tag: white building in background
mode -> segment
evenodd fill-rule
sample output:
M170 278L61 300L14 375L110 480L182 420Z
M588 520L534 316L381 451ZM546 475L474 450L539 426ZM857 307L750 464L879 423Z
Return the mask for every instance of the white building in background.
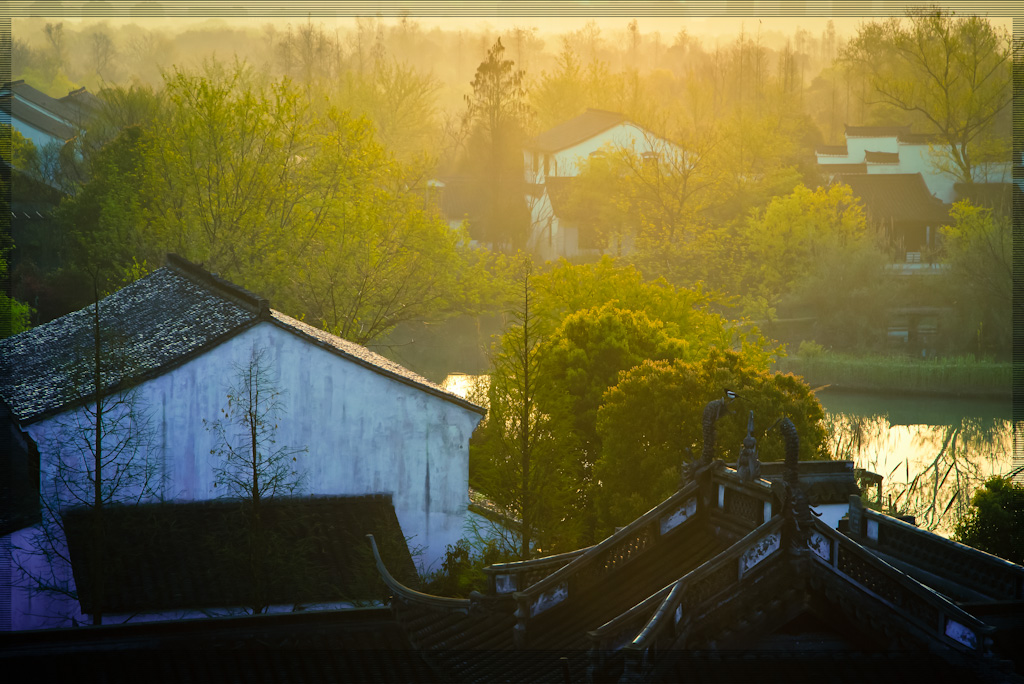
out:
M942 143L935 136L911 132L909 126L847 126L845 128L846 145L819 146L816 150L817 162L821 171L828 175L855 174L913 174L920 173L930 193L944 203L949 204L959 199L956 188L957 178L951 174L935 169L934 154L948 148L948 144ZM1011 163L999 163L979 164L974 167L974 182L979 183L1010 183L1012 179Z
M598 253L596 248L580 238L579 227L564 218L563 210L574 178L580 173L582 162L605 148L629 148L646 158L655 159L666 152L666 146L676 147L618 113L590 108L583 114L557 125L533 138L524 149L524 173L530 192L527 200L533 217L527 247L544 260Z
M422 547L421 567L437 569L446 547L462 537L468 502L468 441L485 410L365 348L316 329L270 308L268 302L178 257L170 256L166 266L100 301L101 321L119 335L133 364L128 382L136 383L138 400L151 414L153 440L145 456L158 463L164 477L159 498L166 501L200 501L218 498L224 490L215 488L215 435L203 426L218 419L227 403L226 389L237 381L237 368L248 361L254 348L266 351L275 385L283 392L283 416L276 433L277 444L309 449L301 458L307 494L342 496L389 494L403 532L413 547ZM51 486L63 425L86 412L69 391L73 369L88 362L93 312L89 307L0 342L1 428L21 446L8 464L19 485L38 497ZM56 598L33 595L17 586L17 548L25 545L39 519L38 507L34 516L3 511L0 544L0 596L0 624L11 630L62 625L44 616L70 613ZM12 501L31 504L22 493Z
M88 118L99 106L99 100L83 88L72 91L62 98L52 98L21 80L0 85L0 101L6 105L0 108L0 123L9 124L23 136L32 141L36 148L40 150L51 145L61 146L78 135Z

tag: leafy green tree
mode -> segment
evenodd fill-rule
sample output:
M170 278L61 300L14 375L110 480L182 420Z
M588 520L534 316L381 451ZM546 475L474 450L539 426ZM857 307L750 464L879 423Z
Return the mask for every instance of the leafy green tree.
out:
M606 256L593 264L574 264L562 259L549 271L535 277L535 286L537 294L535 309L550 334L568 314L610 304L622 310L642 312L653 321L662 321L669 336L687 339L693 349L720 348L738 348L758 368L767 368L775 352L755 328L728 321L716 311L722 302L698 289L673 286L665 278L646 279L636 267Z
M270 81L243 64L228 67L210 62L200 72L175 71L167 75L163 94L122 89L110 95L107 116L112 130L121 122L134 122L97 150L92 159L93 177L61 212L73 236L74 262L82 267L100 264L119 277L135 262L161 263L166 252L176 252L274 301L278 307L361 344L380 338L401 321L431 317L479 304L483 297L474 287L484 284L488 264L468 248L466 235L449 229L423 192L422 171L397 162L375 139L371 122L353 118L326 102L311 104L307 94L286 79Z
M504 49L499 38L488 52L487 58L478 66L472 85L473 93L466 96L466 120L470 130L463 172L469 176L473 195L479 198L479 208L470 215L470 232L480 240L508 250L525 246L531 218L526 203L522 148L529 112L525 99L524 72L515 69L514 61L504 59Z
M950 212L951 225L940 228L942 260L951 267L949 277L945 284L948 289L948 297L953 301L960 324L957 328L966 332L968 338L957 341L960 346L981 353L1007 353L1011 347L1012 337L1013 271L1013 233L1009 217L995 215L990 209L974 206L965 200L954 204Z
M748 244L745 257L746 292L763 297L772 307L785 295L793 291L826 255L853 249L872 244L873 236L868 229L864 211L853 195L849 186L839 185L812 190L800 184L788 195L774 198L764 211L751 215L744 230L744 242Z
M1024 486L1007 478L996 477L989 480L974 494L969 511L957 522L953 534L954 540L1019 564L1024 564Z
M894 306L903 292L899 278L890 271L890 257L874 245L866 243L861 245L828 249L810 265L803 278L796 284L789 302L792 309L814 317L813 338L833 350L847 350L866 351L877 349L886 342L887 310Z
M510 549L522 559L529 558L538 543L546 550L572 545L574 525L567 513L567 505L572 486L565 464L574 440L572 433L564 430L568 405L560 395L554 378L542 371L541 338L532 304L533 298L530 267L520 276L521 298L512 313L513 324L505 331L493 359L487 396L488 412L486 420L475 433L471 442L470 460L473 479L494 502L519 522L516 549ZM543 405L538 402L542 395L546 400Z
M727 387L742 397L732 405L733 414L719 420L715 457L734 462L746 432L748 411L754 410L760 459L781 460L785 456L780 436L764 432L779 418L786 415L794 422L801 437L800 459L828 459L823 409L809 387L795 376L773 373L751 366L740 354L713 349L697 361L646 361L619 376L619 381L604 394L597 418L597 432L602 441L601 455L594 468L594 478L601 483L597 495L602 523L606 530L635 518L669 495L678 486L681 466L687 461L687 454L699 455L702 448L702 413L708 402L720 398Z
M935 8L918 8L909 10L907 19L896 18L864 24L843 52L842 59L853 63L869 74L873 97L869 102L891 108L927 125L947 145L936 160L938 166L967 184L975 181L975 168L984 149L999 139L1009 140L1008 130L999 132L993 128L1012 100L1011 57L1011 38L1008 32L995 26L986 18L979 16L957 16L951 11Z
M550 383L538 395L538 403L546 413L549 406L559 401L566 404L563 422L556 430L574 435L577 443L570 460L573 479L578 483L574 503L576 520L582 525L584 538L593 541L596 528L593 500L594 481L593 467L601 452L601 440L596 427L598 410L606 390L617 383L620 374L648 359L690 358L700 352L681 339L670 337L661 321L653 321L641 312L623 310L607 304L567 315L557 330L541 347L538 371Z

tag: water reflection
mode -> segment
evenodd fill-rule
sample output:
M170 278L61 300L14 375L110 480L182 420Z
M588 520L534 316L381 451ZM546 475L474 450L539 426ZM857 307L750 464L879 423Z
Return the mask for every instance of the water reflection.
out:
M825 407L829 427L830 451L835 457L854 461L855 465L883 476L881 492L870 492L869 497L878 499L886 512L915 516L918 526L946 535L951 533L957 519L966 511L974 491L992 476L1009 474L1012 468L1012 438L1009 404L997 402L968 402L952 399L893 399L881 396L862 395L857 397L820 393L819 397Z

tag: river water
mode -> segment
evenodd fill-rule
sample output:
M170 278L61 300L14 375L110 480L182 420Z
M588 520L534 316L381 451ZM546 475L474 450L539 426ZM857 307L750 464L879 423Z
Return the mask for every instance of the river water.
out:
M965 512L973 492L992 476L1009 474L1013 468L1013 438L1010 401L925 397L896 397L878 394L822 391L816 393L825 410L830 432L829 450L836 457L855 461L856 466L883 476L880 501L885 511L914 515L919 526L949 535L957 518Z
M949 536L958 517L967 509L973 492L992 476L1009 474L1013 467L1013 446L1010 401L925 397L896 397L882 394L854 393L822 390L816 393L824 408L830 433L828 450L837 458L854 461L854 465L882 476L881 493L875 487L868 493L888 512L915 516L918 526ZM466 397L478 376L451 373L443 386Z

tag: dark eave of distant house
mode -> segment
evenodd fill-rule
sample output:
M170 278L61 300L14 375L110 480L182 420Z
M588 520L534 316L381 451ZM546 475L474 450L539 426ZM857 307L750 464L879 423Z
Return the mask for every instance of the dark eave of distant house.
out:
M912 174L852 174L839 176L837 181L849 185L856 196L861 198L869 214L877 221L900 223L921 223L936 227L948 221L949 206L943 203L930 193L920 173Z
M599 109L588 109L584 113L569 120L561 123L541 133L528 143L527 147L542 152L552 153L572 147L618 125L628 121L623 114Z
M910 133L910 126L855 126L845 125L845 134L847 138L882 137L896 137Z
M865 162L869 164L899 164L900 160L899 153L865 151Z

